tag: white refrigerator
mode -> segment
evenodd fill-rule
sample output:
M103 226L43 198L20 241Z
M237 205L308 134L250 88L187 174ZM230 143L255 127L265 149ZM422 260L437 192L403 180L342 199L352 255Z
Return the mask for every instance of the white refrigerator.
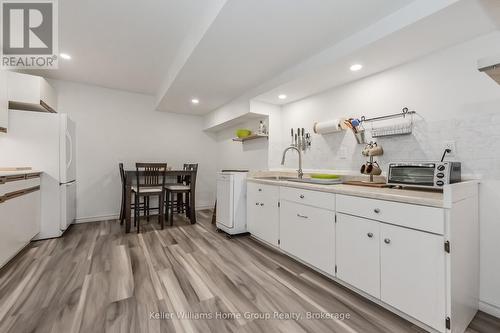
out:
M35 239L42 239L58 237L76 220L76 168L75 139L75 126L67 114L47 113L25 111L9 110L9 127L8 132L0 137L0 167L16 167L29 166L36 170L43 172L41 179L41 230Z

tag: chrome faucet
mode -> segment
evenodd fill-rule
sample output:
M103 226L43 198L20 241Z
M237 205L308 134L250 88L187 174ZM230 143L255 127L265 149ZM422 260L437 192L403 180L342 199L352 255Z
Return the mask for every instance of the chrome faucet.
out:
M281 160L281 165L284 165L287 151L292 150L290 149L295 150L298 152L299 156L299 167L297 171L298 171L298 178L301 179L303 178L302 163L302 153L300 149L294 146L289 146L283 151L282 162Z

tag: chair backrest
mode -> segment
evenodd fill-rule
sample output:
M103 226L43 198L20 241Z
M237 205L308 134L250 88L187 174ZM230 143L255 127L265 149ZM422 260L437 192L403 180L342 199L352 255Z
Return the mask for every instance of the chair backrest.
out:
M183 169L186 170L193 171L197 171L198 165L197 163L189 164L191 163L186 163L183 165Z
M195 181L196 179L196 175L198 167L198 163L185 163L183 166L183 170L190 171L195 171L194 180ZM182 180L182 182L186 184L186 185L190 185L192 181L190 176L184 176Z
M137 185L139 192L141 187L164 187L165 183L167 167L167 163L136 163L136 177Z
M125 174L124 170L123 163L120 162L119 165L120 176L122 184L122 186L125 186Z

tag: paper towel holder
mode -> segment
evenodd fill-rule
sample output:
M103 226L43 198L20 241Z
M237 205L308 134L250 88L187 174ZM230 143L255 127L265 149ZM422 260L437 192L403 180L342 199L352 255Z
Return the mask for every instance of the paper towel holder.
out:
M339 118L341 119L334 119L326 121L320 122L315 122L313 125L313 132L316 134L329 134L339 132L340 132L347 129L343 126L344 118Z

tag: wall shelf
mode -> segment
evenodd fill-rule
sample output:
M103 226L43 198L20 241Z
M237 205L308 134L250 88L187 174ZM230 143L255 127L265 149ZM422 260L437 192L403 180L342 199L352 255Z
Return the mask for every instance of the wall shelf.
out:
M253 134L249 136L244 138L234 138L231 140L238 142L243 142L260 138L268 138L268 134Z

